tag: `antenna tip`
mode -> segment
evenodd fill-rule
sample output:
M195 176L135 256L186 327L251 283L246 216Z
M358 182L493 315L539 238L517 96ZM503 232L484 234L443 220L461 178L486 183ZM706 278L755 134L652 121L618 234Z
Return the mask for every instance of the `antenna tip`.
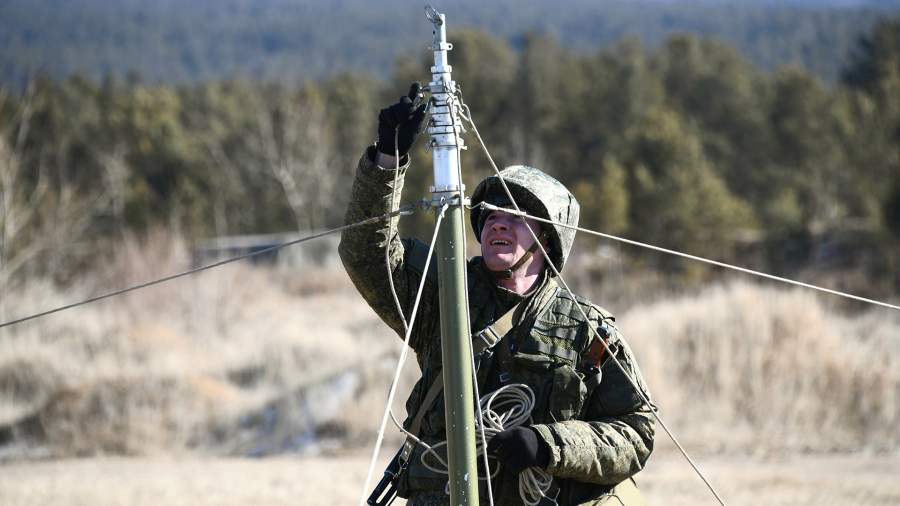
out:
M425 14L427 19L434 24L439 25L443 23L442 15L433 7L429 4L425 6Z

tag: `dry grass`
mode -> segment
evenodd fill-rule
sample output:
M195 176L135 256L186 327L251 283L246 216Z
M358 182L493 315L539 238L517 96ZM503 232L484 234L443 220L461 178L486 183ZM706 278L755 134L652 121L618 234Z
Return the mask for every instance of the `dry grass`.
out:
M276 451L288 441L265 441L277 430L313 435L323 425L338 437L356 440L373 433L371 417L361 424L357 413L383 405L389 374L400 344L357 297L344 273L335 270L310 275L308 269L287 270L236 264L0 330L0 431L0 456L78 456L102 454L152 454L193 451L226 455L261 448L263 452ZM2 303L8 319L66 303L103 291L189 268L185 245L166 236L153 236L144 241L128 241L103 273L102 284L93 277L64 292L44 283L30 283L20 291L5 294ZM343 405L305 415L302 419L290 418L291 412L309 408L312 387L351 367L357 379L341 393Z
M759 452L808 450L819 451L840 451L866 449L882 451L897 449L900 442L900 316L887 310L877 310L851 318L826 311L820 299L807 292L781 290L740 283L707 289L698 295L632 308L619 321L637 352L642 367L664 415L693 447L708 450L737 450Z
M368 446L377 426L400 343L358 297L342 271L311 266L290 269L236 264L0 331L0 461L39 456L62 457L100 455L251 455ZM688 447L696 451L759 453L869 449L883 452L900 449L900 318L882 310L850 318L825 310L820 299L807 294L738 283L709 289L698 295L636 306L620 316L619 324L632 344L662 412ZM47 283L32 282L0 301L6 319L69 302L98 292L182 270L190 265L184 244L165 235L126 242L104 270L63 291ZM401 390L401 399L418 373L411 360Z

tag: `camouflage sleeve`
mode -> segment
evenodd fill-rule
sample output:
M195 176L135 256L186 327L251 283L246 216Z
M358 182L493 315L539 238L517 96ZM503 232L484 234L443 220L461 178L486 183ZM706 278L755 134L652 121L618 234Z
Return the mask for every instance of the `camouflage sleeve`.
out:
M613 485L631 477L643 468L653 448L655 418L651 411L653 407L645 403L621 369L611 359L607 359L601 367L602 379L589 399L582 420L571 420L534 427L551 449L551 458L547 470L554 476L586 482ZM616 330L616 336L609 341L616 357L641 388L646 397L650 399L649 393L629 347Z
M397 231L398 215L387 220L346 230L342 234L339 250L340 257L349 276L359 292L381 319L400 335L404 335L403 324L391 293L385 262L385 248L390 244L389 262L396 291L407 320L423 273L428 247L420 241L413 239L399 239ZM344 224L352 224L374 216L379 216L398 208L405 174L409 164L408 157L403 162L394 188L395 170L380 167L374 161L374 145L359 160ZM436 291L436 270L431 265L421 302L416 327L411 339L411 347L418 351L422 335L430 335L428 327L434 319L426 316L432 309ZM391 195L395 195L393 210L391 206Z

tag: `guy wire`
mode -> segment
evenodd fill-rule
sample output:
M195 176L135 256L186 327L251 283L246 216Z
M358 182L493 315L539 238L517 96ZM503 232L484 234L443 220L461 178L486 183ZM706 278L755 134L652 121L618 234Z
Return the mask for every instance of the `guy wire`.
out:
M268 253L293 245L320 238L336 232L340 232L379 221L386 217L413 214L421 204L417 203L399 207L401 208L382 215L332 229L305 237L279 244L256 251L219 261L154 280L114 291L73 303L20 318L0 323L0 328L6 327L105 299L166 282L182 277L221 266L241 260Z
M531 218L537 221L575 230L608 239L696 261L764 278L814 290L896 310L900 310L900 306L843 292L766 273L734 265L665 248L596 231L562 223L521 212L515 212L486 203L482 203L478 205L486 209L499 211Z
M599 340L609 356L629 381L637 393L650 409L651 413L697 474L717 500L721 506L726 506L724 501L713 486L705 476L665 423L647 396L624 367L606 343L599 335L593 325L587 325L595 338ZM484 151L507 196L517 212L524 214L519 207L495 163L478 131L467 106L463 105L467 112L465 117L470 124ZM547 262L564 288L570 295L574 295L557 268L551 260L546 250L534 231L530 227L526 227L534 240L539 247ZM580 304L574 304L586 321L590 320Z

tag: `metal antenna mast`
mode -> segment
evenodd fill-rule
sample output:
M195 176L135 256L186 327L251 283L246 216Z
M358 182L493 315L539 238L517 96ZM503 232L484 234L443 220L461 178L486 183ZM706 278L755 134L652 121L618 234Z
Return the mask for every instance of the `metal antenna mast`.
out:
M466 260L464 246L464 226L463 211L464 187L460 178L459 151L465 148L460 134L462 129L455 97L456 85L451 76L451 68L447 60L447 53L453 46L446 42L445 16L430 6L426 6L426 16L434 27L432 80L429 85L431 93L431 121L428 128L433 156L434 172L433 200L437 203L450 203L438 235L436 251L438 267L444 394L448 456L450 505L478 505L478 479L476 463L475 427L471 355L471 340L465 279Z

